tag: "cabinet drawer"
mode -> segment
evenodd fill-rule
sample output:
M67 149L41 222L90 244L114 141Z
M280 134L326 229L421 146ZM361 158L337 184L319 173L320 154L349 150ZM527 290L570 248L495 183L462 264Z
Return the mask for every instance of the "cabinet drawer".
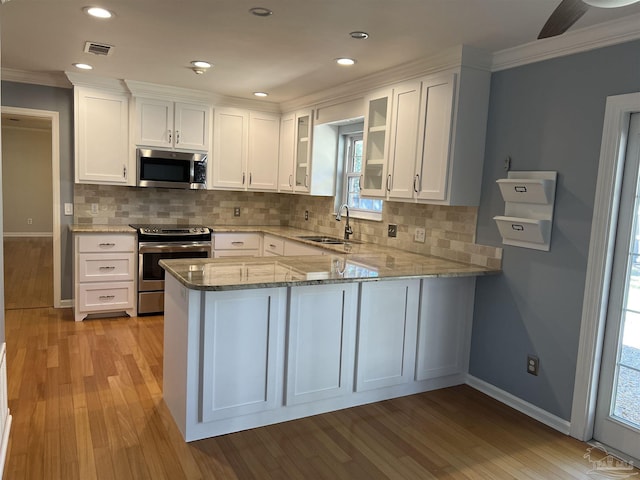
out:
M112 282L110 283L101 283L85 284L79 285L78 290L79 297L78 308L81 312L99 312L107 310L130 309L134 307L134 282Z
M231 233L227 234L214 234L214 250L245 250L260 249L260 235L252 233Z
M88 234L90 235L78 235L77 242L78 252L83 253L114 252L135 252L135 235L124 234L96 235Z
M129 281L134 279L134 255L87 253L79 255L78 270L78 282L93 282L97 281L101 282L110 281Z
M280 255L280 256L284 255L284 246L285 242L284 239L275 236L265 235L264 238L264 251L265 255L269 254L276 255Z

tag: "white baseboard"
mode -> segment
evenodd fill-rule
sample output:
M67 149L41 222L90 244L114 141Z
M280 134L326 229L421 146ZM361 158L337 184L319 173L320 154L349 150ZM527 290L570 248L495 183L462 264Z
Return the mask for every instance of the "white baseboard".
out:
M15 237L44 237L53 238L53 232L8 232L4 231L2 235L6 238Z
M2 429L0 432L0 478L2 478L8 449L10 428L12 423L12 417L9 412L8 405L7 371L6 366L6 343L3 343L0 349L0 428Z
M468 375L466 384L470 386L530 417L566 435L570 434L570 422L567 421L513 395L471 375Z
M69 308L73 307L73 299L64 299L60 301L60 305L57 307L55 308Z

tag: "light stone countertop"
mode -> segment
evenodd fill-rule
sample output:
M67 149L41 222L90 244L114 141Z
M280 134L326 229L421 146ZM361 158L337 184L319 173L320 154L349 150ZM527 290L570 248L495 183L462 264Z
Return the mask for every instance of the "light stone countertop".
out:
M69 226L69 230L73 233L136 233L136 229L133 228L127 225L95 225L91 224L89 225L73 224Z
M159 265L186 287L194 290L215 291L352 282L408 278L478 276L497 274L501 271L478 266L396 250L391 253L361 253L290 257L228 257L211 259L171 260L160 260Z
M313 231L283 226L252 226L220 225L211 227L213 233L253 232L273 235L327 250L327 255L291 257L232 257L220 258L161 260L160 265L187 288L198 290L228 290L365 281L399 278L478 276L498 274L501 270L425 255L408 252L393 248L355 241L340 245L323 244L297 238L302 235L324 235ZM70 231L74 233L135 233L135 229L126 225L70 225Z

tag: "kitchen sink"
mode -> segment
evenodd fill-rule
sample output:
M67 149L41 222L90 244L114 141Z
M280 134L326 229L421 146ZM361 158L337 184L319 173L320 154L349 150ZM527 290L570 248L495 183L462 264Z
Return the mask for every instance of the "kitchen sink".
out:
M329 244L341 245L342 244L349 243L350 241L342 239L336 237L326 236L316 236L312 235L310 236L298 236L298 238L318 243Z

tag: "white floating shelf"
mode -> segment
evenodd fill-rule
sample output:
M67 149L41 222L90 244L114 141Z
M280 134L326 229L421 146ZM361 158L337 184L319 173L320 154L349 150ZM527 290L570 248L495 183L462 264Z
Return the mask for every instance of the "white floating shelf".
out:
M551 203L553 196L555 184L555 180L547 179L526 179L509 178L505 179L498 179L497 182L503 198L505 202L531 203L538 204L547 204Z
M495 180L505 201L505 215L494 217L503 240L503 244L540 250L549 251L553 218L557 172L508 172L508 178Z

